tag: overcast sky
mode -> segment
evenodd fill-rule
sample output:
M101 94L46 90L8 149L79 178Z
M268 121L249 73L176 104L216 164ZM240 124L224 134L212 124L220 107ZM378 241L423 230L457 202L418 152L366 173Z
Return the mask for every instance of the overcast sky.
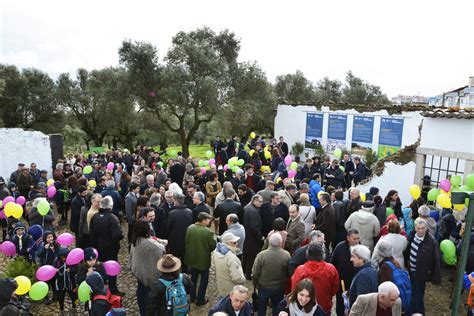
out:
M387 0L365 1L361 0L303 1L223 1L194 0L190 1L96 1L2 0L1 5L1 25L0 62L14 64L20 67L35 67L46 71L55 78L62 72L75 73L78 67L96 69L118 64L118 49L123 39L148 41L157 46L161 58L170 46L172 36L181 30L189 31L206 25L217 31L229 28L242 40L239 60L256 60L273 83L278 74L293 73L298 69L315 83L324 77L343 80L347 71L351 70L358 76L381 87L389 97L399 94L418 94L430 96L467 84L470 76L474 76L474 1L423 1Z

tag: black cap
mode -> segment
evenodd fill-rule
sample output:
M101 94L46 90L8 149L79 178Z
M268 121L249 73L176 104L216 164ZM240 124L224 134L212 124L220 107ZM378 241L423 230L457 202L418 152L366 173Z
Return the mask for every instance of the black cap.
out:
M374 206L374 202L372 200L368 200L366 201L361 205L365 208L373 208Z

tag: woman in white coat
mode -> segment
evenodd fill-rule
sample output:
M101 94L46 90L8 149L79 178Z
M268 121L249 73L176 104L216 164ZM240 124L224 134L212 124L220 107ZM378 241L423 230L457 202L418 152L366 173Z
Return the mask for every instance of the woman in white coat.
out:
M393 248L393 257L397 260L401 267L401 268L405 268L404 256L403 254L407 246L408 242L406 237L400 234L401 230L400 223L394 220L390 220L388 224L388 229L389 233L381 237L379 241L375 247L372 258L373 261L375 259L378 246L379 242L383 240L389 241Z
M300 213L300 217L302 218L305 225L305 239L307 238L309 234L312 230L312 226L316 217L316 211L314 207L310 203L310 199L308 194L303 192L300 196L300 205L299 209Z

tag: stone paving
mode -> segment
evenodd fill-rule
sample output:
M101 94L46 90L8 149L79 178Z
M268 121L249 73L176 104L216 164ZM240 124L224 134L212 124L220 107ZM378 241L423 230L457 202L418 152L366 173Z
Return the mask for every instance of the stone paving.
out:
M438 286L428 284L426 289L425 302L427 311L426 315L435 315L439 316L450 315L450 299L449 297L453 283L449 280L452 275L454 270L443 270L443 274L442 285ZM118 278L119 289L126 293L123 303L127 310L127 315L139 315L135 292L136 290L136 280L132 273L126 269L126 265L128 253L128 248L126 238L123 238L121 245L121 249L119 255L119 259L122 266L122 271ZM207 315L208 310L217 300L217 286L214 269L211 266L207 296L209 299L209 303L203 306L198 307L193 304L191 307L191 315ZM31 310L34 315L42 315L46 316L61 315L57 303L48 306L43 303L32 303ZM66 299L66 312L62 315L85 315L83 305L77 307L75 314L71 309L70 300ZM3 255L0 255L0 273L2 272L7 260ZM249 289L253 289L251 282L247 281L246 285ZM127 225L122 225L124 233L126 237ZM463 304L466 300L466 293L464 293L462 300ZM466 312L460 310L460 315L465 315ZM266 313L270 316L270 308Z

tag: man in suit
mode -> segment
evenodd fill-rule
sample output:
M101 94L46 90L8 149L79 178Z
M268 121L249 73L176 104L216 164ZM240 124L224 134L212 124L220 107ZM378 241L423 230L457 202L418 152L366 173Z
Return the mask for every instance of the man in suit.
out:
M303 242L305 235L305 226L303 221L300 216L299 207L297 204L292 204L289 209L289 219L286 230L287 232L287 236L285 245L285 249L289 251L291 255L295 250L299 248L300 244Z
M180 193L177 193L173 195L174 203L175 208L169 213L167 221L167 229L169 241L168 246L170 250L170 253L179 258L184 260L185 250L185 240L186 232L188 227L193 224L193 218L192 211L188 209L184 203L185 199L184 195ZM187 266L183 265L183 271L186 271L186 267Z
M351 308L349 316L376 316L379 312L393 316L397 316L401 315L402 307L401 299L399 297L399 291L397 287L394 283L387 281L379 285L378 289L378 293L372 293L360 295L357 298L354 304Z
M234 201L236 194L233 189L228 189L230 190L224 192L226 199L225 201L217 206L214 211L214 218L219 218L219 235L222 235L227 229L226 219L228 215L232 213L237 215L239 217L239 221L243 222L243 209L240 203Z
M329 194L325 193L321 193L319 199L320 204L321 206L321 210L318 214L314 222L315 226L314 229L319 230L325 234L326 245L326 249L329 250L329 246L335 238L336 232L336 220L335 211L331 203L331 198ZM329 251L326 253L330 253Z

